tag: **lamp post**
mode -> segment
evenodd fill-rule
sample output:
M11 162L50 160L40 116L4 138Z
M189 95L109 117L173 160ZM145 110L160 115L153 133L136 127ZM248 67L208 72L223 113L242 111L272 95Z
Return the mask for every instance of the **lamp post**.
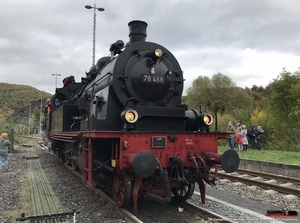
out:
M39 133L41 137L42 133L41 135L42 131L42 98L41 96L40 105L40 112L39 123L40 121L39 126Z
M52 76L55 76L55 91L57 87L57 76L61 76L61 74L55 73L56 74L52 74Z
M96 10L100 11L104 11L106 9L102 8L97 8L95 2L93 7L89 5L86 5L85 8L88 9L92 9L92 8L94 9L93 24L93 58L92 65L95 65L95 44L96 28Z
M28 135L30 135L30 124L31 110L31 103L30 101L29 109L28 120L28 124L29 128Z

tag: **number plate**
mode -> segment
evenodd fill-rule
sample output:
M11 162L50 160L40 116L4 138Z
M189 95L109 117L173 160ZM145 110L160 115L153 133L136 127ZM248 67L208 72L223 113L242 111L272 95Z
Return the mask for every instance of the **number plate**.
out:
M142 75L142 81L143 83L158 84L164 84L165 82L165 77L155 75L143 74Z
M166 146L166 137L164 136L153 136L152 139L152 147L155 148L165 148Z

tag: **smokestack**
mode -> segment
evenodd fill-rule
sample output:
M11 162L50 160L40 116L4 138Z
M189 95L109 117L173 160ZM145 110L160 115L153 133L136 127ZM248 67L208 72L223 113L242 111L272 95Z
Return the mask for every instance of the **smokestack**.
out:
M146 22L137 20L135 20L128 23L129 29L129 39L130 37L129 43L140 42L145 42L147 35L147 29L146 31L148 24Z

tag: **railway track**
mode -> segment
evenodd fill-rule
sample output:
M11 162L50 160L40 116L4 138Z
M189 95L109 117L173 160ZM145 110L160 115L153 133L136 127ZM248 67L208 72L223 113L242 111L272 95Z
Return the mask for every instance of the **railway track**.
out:
M235 222L226 218L225 217L210 211L206 209L200 207L186 200L183 206L200 215L205 217L205 219L206 219L213 222L233 223Z
M224 217L206 209L195 205L188 201L185 201L182 205L182 211L184 211L185 216L188 212L191 215L193 215L195 219L201 221L205 219L208 222L215 222L234 223L234 221L232 221ZM106 194L100 190L94 187L90 188L90 189L110 206L112 207L112 209L120 215L120 222L138 223L149 222L148 220L143 219L143 217L137 217L136 214L131 211L128 210L123 208L119 208L111 198ZM73 174L75 174L78 178L82 180L82 176L64 163L64 164L69 170ZM160 216L160 220L163 221L163 217L169 217L165 215L166 216Z
M257 176L269 179L275 179L279 181L288 182L295 184L299 184L300 186L300 179L298 178L287 177L279 175L276 175L262 172L252 171L243 169L239 169L235 172L241 174L245 174L253 176Z
M116 205L114 201L106 194L100 190L94 187L88 189L92 190L97 196L98 196L103 200L104 200L106 204L112 207L113 211L117 212L118 213L120 217L120 221L117 222L141 223L144 221L142 221L133 214L126 210L127 209L120 208ZM80 180L82 180L82 176L78 173L76 172L70 167L64 164L69 170L72 174L76 175Z
M139 215L139 213L135 213L128 209L123 209L117 207L112 199L104 193L96 188L89 188L103 200L106 204L112 208L113 212L117 213L120 217L118 221L115 220L113 221L108 220L107 222L162 222L171 222L163 219L167 219L169 215L173 215L173 219L176 219L177 216L182 218L182 217L191 218L185 216L192 216L194 220L190 221L181 221L184 222L202 222L200 221L209 222L234 222L221 216L219 216L212 212L207 211L195 205L186 202L180 206L183 210L181 213L178 209L178 205L177 207L172 206L173 210L169 212L170 211L164 211L164 205L160 206L162 210L158 213L154 211L147 212L151 207L148 206L144 212L144 215ZM249 177L259 177L267 179L277 179L277 186L281 186L283 185L278 185L280 182L291 183L298 185L297 179L291 178L286 178L282 176L279 176L257 172L244 170L238 170L237 173L243 175L236 179L236 180L232 178L233 181L237 181L242 182L240 179L245 177L244 183L248 184L246 181L247 179L249 183ZM82 180L82 176L76 172L74 172L72 168L64 165L81 180ZM256 185L267 189L271 189L269 185L264 187L257 184ZM220 178L226 178L226 176L220 176L224 173L221 172L219 175ZM37 142L40 143L40 139L36 139ZM155 201L152 206L156 205ZM162 221L157 221L158 218ZM230 174L234 176L237 174ZM250 184L254 185L252 181ZM154 216L157 215L155 220ZM265 183L260 181L259 183ZM234 218L229 217L233 220ZM140 204L143 202L141 200ZM291 194L290 192L287 193Z
M55 222L69 222L68 216L61 213L66 213L64 209L61 205L57 198L39 161L39 158L37 152L33 146L29 145L24 146L25 153L25 157L28 168L28 178L30 186L31 193L32 207L32 212L33 216L27 217L24 215L18 220L23 222L23 221L31 219L31 222L40 222L44 219L51 219Z
M218 222L226 222L230 223L235 222L221 215L207 209L207 207L200 207L191 199L183 202L179 202L174 199L170 204L165 204L155 201L147 199L141 198L139 200L139 209L138 213L132 213L135 215L143 222L155 223L166 222L164 223L177 222L181 222L196 223L203 222L207 223ZM132 211L131 208L129 208L130 212Z
M218 174L218 177L224 179L228 179L232 181L235 181L245 183L245 184L257 186L266 189L271 189L282 193L295 195L296 196L300 196L300 190L298 189L300 184L300 180L296 178L287 177L271 174L260 172L246 170L242 169L238 169L235 174L229 174L220 171ZM262 180L267 178L267 181ZM285 183L280 183L283 182Z
M111 206L114 211L118 213L121 219L118 222L141 223L142 223L142 221L136 217L136 216L125 209L120 208L116 206L115 202L107 195L100 190L96 188L92 187L93 188L90 188L95 194L103 199L107 205ZM64 164L66 168L68 168L70 172L80 179L83 180L81 175L70 167L64 163L62 164ZM39 144L42 147L46 149L48 148L41 143L41 139L39 138L35 138L25 137L32 140L33 140Z

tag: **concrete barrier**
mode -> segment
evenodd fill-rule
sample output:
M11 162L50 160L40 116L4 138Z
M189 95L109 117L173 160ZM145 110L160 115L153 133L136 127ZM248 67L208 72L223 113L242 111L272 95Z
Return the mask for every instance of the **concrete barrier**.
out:
M262 161L245 159L241 159L240 162L239 168L241 169L245 169L254 171L270 173L273 174L286 176L296 178L300 178L300 166L298 165L290 165L281 163L277 163Z

